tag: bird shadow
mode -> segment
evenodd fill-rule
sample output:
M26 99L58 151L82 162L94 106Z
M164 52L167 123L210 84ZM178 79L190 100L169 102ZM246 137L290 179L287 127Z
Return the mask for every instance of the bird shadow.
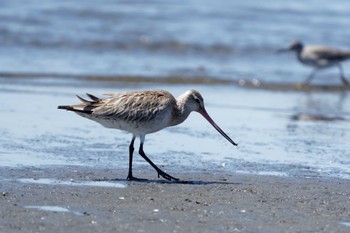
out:
M116 182L124 182L132 184L132 183L136 183L165 184L177 184L196 185L205 185L218 184L241 185L242 183L235 182L221 181L213 181L193 180L168 180L148 179L143 179L131 180L119 178L115 178L117 179L95 179L94 181Z

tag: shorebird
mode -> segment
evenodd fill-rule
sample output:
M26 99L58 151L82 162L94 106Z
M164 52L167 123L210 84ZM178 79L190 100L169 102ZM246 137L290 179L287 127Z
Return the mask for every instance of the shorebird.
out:
M325 68L336 66L339 68L340 76L341 80L344 85L349 85L349 83L345 78L341 62L350 59L350 51L345 51L337 49L319 45L310 45L306 46L298 40L294 40L287 48L278 50L278 52L289 51L294 51L296 54L298 59L302 64L313 67L314 69L305 81L306 84L310 83L313 78L318 71Z
M133 135L129 147L129 167L127 180L141 180L133 176L132 170L132 166L134 147L134 142L137 136L140 138L139 154L157 171L158 175L168 180L178 180L178 179L166 173L159 168L148 158L144 152L143 147L146 135L152 133L156 132L164 128L177 125L185 121L189 114L193 111L200 113L203 117L207 119L214 128L233 145L238 146L211 118L205 110L203 98L199 92L195 90L189 90L184 93L175 99L173 95L166 91L162 90L155 90L151 91L139 91L122 93L106 94L108 98L99 98L90 94L86 95L92 100L87 100L77 96L82 103L75 105L58 106L58 109L63 109L74 112L83 117L95 121L108 128L113 128L129 132Z

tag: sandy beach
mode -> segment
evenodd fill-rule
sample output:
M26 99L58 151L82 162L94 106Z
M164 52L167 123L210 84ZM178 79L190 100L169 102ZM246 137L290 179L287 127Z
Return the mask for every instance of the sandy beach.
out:
M146 182L129 182L124 179L125 170L97 169L67 166L63 167L9 169L1 167L0 232L193 232L338 232L350 232L350 184L348 180L334 179L300 179L284 177L213 173L204 171L200 172L176 173L183 180L179 182L169 182L157 178L155 173L145 166L135 172L140 176L152 179ZM124 184L124 188L108 187L98 187L97 183L102 182ZM80 186L73 183L94 181L97 186ZM49 184L47 180L56 180L56 184ZM68 181L72 184L58 183ZM26 178L32 177L31 181Z

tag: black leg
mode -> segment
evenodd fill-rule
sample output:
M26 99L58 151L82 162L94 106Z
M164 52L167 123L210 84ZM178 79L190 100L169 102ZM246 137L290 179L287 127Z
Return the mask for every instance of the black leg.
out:
M338 67L340 72L340 77L343 84L344 85L349 85L349 83L346 79L344 74L343 69L340 63L338 63Z
M134 180L135 178L134 176L133 178L132 171L132 164L133 158L134 146L135 136L133 135L131 142L129 146L129 170L127 179L130 180Z
M157 167L146 155L143 150L143 142L140 143L139 154L155 169L158 173L158 178L160 174L164 179L171 180L180 180L177 178L175 178L166 173Z
M313 70L306 80L305 79L304 84L309 84L314 77L317 72L317 69L316 69L314 70Z
M346 80L344 76L341 76L342 81L343 85L349 86L350 85L348 81Z

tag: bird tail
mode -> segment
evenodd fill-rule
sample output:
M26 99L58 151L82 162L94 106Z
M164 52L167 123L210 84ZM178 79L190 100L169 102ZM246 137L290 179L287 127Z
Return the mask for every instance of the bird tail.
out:
M92 109L98 106L98 102L99 103L101 99L97 97L87 93L87 95L92 101L87 100L77 95L78 99L82 102L82 104L76 105L62 105L58 106L58 109L63 109L69 111L79 112L83 113L90 114L92 113Z
M57 109L63 109L71 111L74 111L74 108L71 106L69 106L65 105L67 106L62 105L57 107L59 108Z
M92 110L88 110L84 109L84 106L83 105L79 105L65 106L61 105L63 106L58 106L58 109L63 109L68 111L79 112L89 114L93 113L92 112Z

